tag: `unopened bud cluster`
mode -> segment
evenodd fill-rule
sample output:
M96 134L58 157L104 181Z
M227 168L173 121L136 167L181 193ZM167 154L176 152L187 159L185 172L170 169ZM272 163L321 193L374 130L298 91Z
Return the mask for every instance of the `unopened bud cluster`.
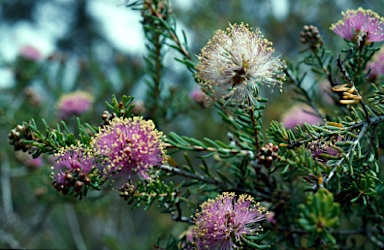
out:
M309 44L311 48L311 49L315 49L319 48L322 43L321 38L321 36L317 27L312 25L305 25L300 33L300 37L301 37L300 41L305 44Z
M125 199L123 200L127 200L136 190L136 186L132 184L128 183L125 183L122 187L118 189L119 192L119 196L123 198Z
M65 171L64 176L65 180L65 184L59 182L54 180L52 184L56 190L60 192L61 191L64 195L68 194L71 188L73 187L74 192L78 193L82 190L83 186L88 185L91 183L91 179L80 169L82 168L74 168L72 171L68 169Z
M257 155L258 161L257 163L266 167L266 168L270 168L272 164L273 161L278 159L278 152L279 148L278 146L271 143L269 143L262 147Z
M21 124L23 125L17 125L16 128L12 129L10 133L8 134L8 138L10 139L9 143L14 146L14 151L22 150L23 152L27 152L27 150L29 154L32 154L36 149L32 144L24 142L27 140L30 141L35 140L35 138L31 132L28 128L26 124Z
M103 121L101 124L101 126L108 125L110 124L110 121L112 121L114 117L115 118L117 116L116 113L111 113L113 114L109 113L106 109L102 114L101 117Z
M35 107L39 107L41 104L41 99L38 95L36 91L31 87L27 87L24 89L24 93L28 101Z

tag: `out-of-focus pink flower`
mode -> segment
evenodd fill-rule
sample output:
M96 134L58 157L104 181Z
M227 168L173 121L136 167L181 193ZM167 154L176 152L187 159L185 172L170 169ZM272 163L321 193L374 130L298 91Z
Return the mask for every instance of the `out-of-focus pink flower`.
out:
M367 68L367 71L370 70L369 73L369 77L376 78L380 76L384 75L384 45L373 57L371 61L369 61L366 68Z
M19 54L20 56L33 61L37 61L41 59L42 57L42 55L40 51L36 48L30 45L27 45L20 48Z
M105 166L106 164L105 174L108 174L111 179L115 181L115 186L120 187L124 184L129 182L134 177L138 177L147 180L152 179L151 172L152 168L163 163L166 157L164 149L163 134L156 130L154 123L150 120L143 120L141 116L127 119L121 118L114 118L109 125L104 126L94 138L91 144L98 155L105 157Z
M204 107L208 107L212 105L212 101L213 101L211 97L204 93L201 88L196 88L191 92L189 96L195 101Z
M199 103L204 101L204 97L205 95L203 91L199 88L194 89L190 94L190 97L194 100Z
M268 214L266 212L264 207L254 201L254 200L250 195L243 194L236 197L235 193L224 192L215 199L210 199L201 205L201 211L196 214L194 219L195 223L194 236L197 241L196 243L197 249L224 249L228 250L236 248L236 249L240 246L242 237L253 234L260 230L260 226L259 222L267 218Z
M319 95L323 103L327 105L334 105L335 103L335 101L333 97L331 96L335 93L332 90L331 83L330 85L329 81L322 81L318 83L319 85Z
M305 122L312 125L322 123L323 120L319 117L314 114L316 114L314 110L310 107L301 105L295 105L284 114L281 120L281 122L285 128L292 129L293 129L298 125L303 125Z
M29 154L25 152L20 151L16 151L15 154L16 158L25 166L32 169L41 167L43 163L42 158L41 156L37 157L38 158L33 158L32 155Z
M358 43L363 40L364 35L367 43L384 41L384 19L374 12L370 10L365 10L359 7L358 10L347 10L344 14L344 11L342 14L344 18L331 26L331 30L335 32L339 36L349 41L352 41Z
M189 226L188 229L181 233L180 237L178 238L183 238L185 235L185 242L182 242L179 247L181 249L188 250L193 249L192 247L193 241L194 243L193 232L195 231L193 231L195 227L193 226Z
M66 94L62 95L57 103L57 106L59 113L61 119L66 119L74 115L80 115L86 112L90 109L94 99L92 95L90 93L83 91L76 91Z

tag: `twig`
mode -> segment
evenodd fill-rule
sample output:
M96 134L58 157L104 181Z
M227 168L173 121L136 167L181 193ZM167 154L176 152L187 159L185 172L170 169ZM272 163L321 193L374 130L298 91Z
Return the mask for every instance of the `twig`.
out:
M77 249L84 250L88 249L87 248L83 239L78 221L75 211L72 204L65 203L65 210L67 218L69 225L70 230L75 243Z
M192 60L192 58L188 51L186 49L181 43L176 34L166 25L163 23L166 23L166 20L164 20L163 15L156 10L152 4L149 5L151 11L155 14L157 18L161 20L164 27L168 30L169 34L172 39L176 44L179 48L183 55L190 60Z
M222 153L224 152L226 153L235 155L240 154L245 156L249 155L250 156L254 155L254 153L252 151L248 150L242 150L232 149L220 148L220 151L218 148L210 147L205 147L194 145L188 145L188 147L189 147L195 151L201 151L214 152L218 152ZM166 143L165 146L167 148L178 148L178 147L168 143ZM186 146L185 144L184 146ZM251 158L253 157L249 157Z
M5 213L7 217L14 213L13 212L12 193L10 178L10 165L8 159L4 160L1 166L1 177L2 197L4 209L4 213Z
M250 108L249 110L249 114L252 122L253 132L254 132L255 146L258 152L260 150L259 135L258 130L256 128L256 122L254 114L254 112L253 108ZM249 107L252 107L251 102L251 101L248 97L248 103Z
M264 229L269 230L283 232L299 234L308 234L312 232L302 229L296 228L292 228L276 226L277 227L264 226ZM371 228L366 228L368 229L362 228L350 230L339 230L334 232L334 234L345 235L353 235L360 234L365 235L370 231L374 231L375 228L373 227Z
M10 232L4 231L1 227L0 229L0 242L2 243L2 247L4 247L6 243L11 249L20 249L22 248L21 245Z
M271 200L271 196L269 195L258 192L256 192L253 190L238 188L231 186L223 182L218 181L218 180L206 177L201 175L195 174L181 170L182 169L172 167L167 165L162 165L158 167L162 170L176 174L182 176L193 179L198 180L205 183L214 185L220 187L224 189L233 191L241 193L246 193L251 195L256 198L257 197L263 198L264 200L269 201Z
M357 139L354 142L352 147L350 147L346 155L337 162L329 174L324 183L328 183L333 176L336 171L337 167L341 166L341 165L345 159L349 158L350 155L353 151L359 142L363 137L367 131L369 124L367 121L366 123L364 123L362 128L359 134Z
M174 211L171 212L172 220L176 221L185 222L191 224L192 224L192 219L189 217L182 216L182 210L180 204L180 202L176 202L175 204L177 212L177 216ZM165 203L164 202L164 206L167 210L168 209L170 208L169 204Z
M27 233L23 236L21 242L19 243L23 246L27 245L30 240L32 240L37 233L42 230L42 226L45 221L55 205L56 204L52 202L44 206L43 211L40 213L33 226L30 227Z

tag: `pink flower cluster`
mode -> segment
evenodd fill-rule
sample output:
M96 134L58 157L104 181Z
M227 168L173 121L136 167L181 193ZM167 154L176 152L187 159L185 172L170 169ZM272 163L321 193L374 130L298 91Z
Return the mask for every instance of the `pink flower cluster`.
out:
M295 105L284 114L281 120L281 122L285 128L292 129L293 129L298 125L302 126L305 122L311 125L314 125L322 123L323 121L320 117L316 116L314 110L311 108L307 106L297 105Z
M201 211L195 215L195 219L194 237L197 241L196 245L198 249L216 249L229 250L240 247L241 239L247 235L255 234L261 230L259 222L267 218L268 214L265 212L265 208L256 203L253 198L245 194L240 195L236 197L235 193L224 192L213 200L211 199L205 202L201 206Z
M331 26L331 30L335 32L339 36L347 40L359 43L364 37L366 43L384 41L384 19L374 12L370 10L365 10L359 7L358 10L347 10L344 14L344 11L342 14L344 18Z
M115 118L107 125L103 126L93 138L89 148L82 145L66 147L62 148L56 155L57 159L53 167L53 171L51 175L53 182L53 186L64 194L74 191L78 193L86 190L82 187L92 185L93 180L101 180L103 183L108 177L115 183L114 187L120 187L126 183L130 183L132 179L137 178L147 180L151 180L154 176L152 171L152 167L162 164L166 158L164 150L163 134L155 129L153 122L144 120L140 117L132 118Z
M42 55L40 51L35 47L30 45L22 46L19 52L19 55L24 58L28 59L32 61L37 61L41 59L42 57Z
M107 167L104 172L109 175L116 182L115 186L119 187L133 178L138 177L142 179L150 180L152 167L162 164L165 160L164 150L165 146L162 140L163 134L156 130L153 122L144 120L140 117L132 118L114 118L108 125L101 129L94 139L91 144L97 154L105 158L104 163Z
M57 103L57 106L59 113L61 119L66 119L74 115L80 115L86 112L90 109L93 102L93 97L90 93L83 91L77 91L66 94L65 94L61 97Z

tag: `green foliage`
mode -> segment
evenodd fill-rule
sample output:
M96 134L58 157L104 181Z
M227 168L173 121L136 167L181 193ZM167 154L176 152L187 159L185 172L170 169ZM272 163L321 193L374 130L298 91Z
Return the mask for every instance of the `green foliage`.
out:
M104 164L107 156L98 154L90 144L100 128L108 126L114 117L129 118L140 114L151 120L166 134L159 143L165 146L159 151L166 153L166 160L151 168L151 178L133 178L143 162L131 155L130 140L111 142L123 144L119 156L132 166L132 172L126 171L122 165L110 172L111 165L100 170L95 168L88 173L89 182L78 190L74 189L80 173L70 180L62 193L78 197L90 203L116 193L132 208L140 208L149 213L155 208L168 215L173 222L193 226L192 215L201 208L201 203L223 192L250 195L274 215L267 220L253 223L265 229L246 232L240 237L241 247L252 249L306 248L327 249L356 247L353 242L363 240L378 248L384 248L383 227L384 204L381 198L384 194L383 176L384 120L384 78L369 76L368 64L379 50L374 43L366 43L364 35L361 42L346 42L343 49L336 53L320 35L318 28L305 25L300 36L307 49L302 50L299 62L289 61L284 71L287 76L283 95L261 91L254 94L255 103L237 106L219 101L211 108L203 108L193 103L184 85L173 85L169 81L177 81L176 74L164 65L164 57L173 50L182 58L176 58L187 70L188 75L182 78L194 81L197 61L183 30L179 38L176 17L168 0L126 2L127 7L140 12L146 41L145 69L141 71L137 65L124 65L129 60L119 57L115 66L121 90L113 94L112 82L96 58L87 58L74 78L81 88L86 88L91 80L98 103L112 95L112 101L105 105L111 110L102 112L100 125L99 114L79 118L71 117L60 122L52 115L53 105L43 106L31 97L11 90L15 100L8 96L0 97L0 124L12 129L8 136L14 151L23 151L35 158L55 154L63 148L74 145L87 149L96 160L97 167ZM54 101L63 93L66 84L63 80L68 64L64 56L56 61L52 59L39 63L19 57L13 64L16 78L16 89L24 89L31 86L33 82L40 82ZM290 99L309 106L313 115L324 120L319 124L302 123L293 128L286 128L282 122L271 120L274 100ZM165 230L169 236L161 235L152 246L156 249L175 249L195 247L198 239L170 230ZM5 159L2 168L2 184L10 186L11 180L18 172L11 174L8 155L11 151L8 146L7 152L0 155L1 160ZM119 191L109 192L105 184L112 174L130 173L124 185L113 187ZM223 218L228 239L235 236L232 231L244 225L233 225L231 210ZM130 95L134 86L146 91L142 111L137 111L139 104ZM240 78L251 61L243 61L240 69L225 74ZM4 192L6 214L12 214L12 196ZM104 238L107 247L118 248L125 244L115 242L111 235ZM51 202L53 195L38 189L41 203ZM327 83L330 100L323 101L322 83ZM237 79L227 90L229 95L242 82ZM145 88L136 84L145 70ZM19 180L21 184L15 185L19 193L29 186ZM31 172L23 171L23 178L32 178ZM247 56L243 53L235 59L242 60ZM74 219L70 216L69 223L73 229ZM219 74L227 69L217 66ZM105 108L95 105L94 112ZM142 133L149 133L150 128L144 127ZM227 60L231 60L232 53L226 53ZM118 131L122 137L129 131ZM67 169L54 169L63 173ZM80 239L75 238L78 249ZM48 70L56 64L56 70ZM23 247L29 244L21 244L15 247ZM53 78L58 86L51 84ZM72 165L70 171L77 171ZM107 200L104 209L110 205ZM257 84L250 81L245 84ZM142 143L154 143L149 140ZM169 72L173 77L166 77Z
M307 243L307 247L312 247L317 243L319 239L323 239L327 244L336 244L336 238L330 233L330 229L337 227L339 223L340 205L334 202L333 195L326 188L320 188L316 194L310 194L307 198L306 204L302 204L299 206L300 210L300 217L298 221L301 226L311 234L311 235Z
M134 97L130 96L123 95L121 101L118 101L116 97L114 95L112 98L112 102L110 105L107 101L106 105L114 112L114 116L121 117L128 117L130 116L132 111L134 108L134 104L132 104L132 102L134 99Z

